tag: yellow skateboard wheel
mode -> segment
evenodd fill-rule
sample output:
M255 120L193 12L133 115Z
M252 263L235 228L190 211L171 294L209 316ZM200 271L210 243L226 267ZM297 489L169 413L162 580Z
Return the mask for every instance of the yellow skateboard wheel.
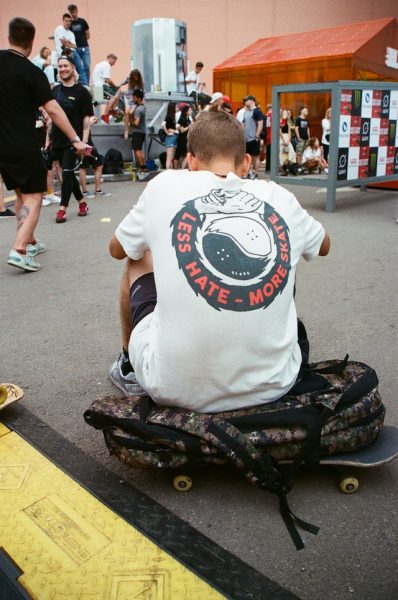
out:
M358 489L359 487L359 480L354 477L344 477L340 480L339 487L339 488L342 493L349 494L355 493Z
M192 487L192 480L189 476L183 475L177 475L173 480L173 486L176 491L181 492L185 492L189 491Z

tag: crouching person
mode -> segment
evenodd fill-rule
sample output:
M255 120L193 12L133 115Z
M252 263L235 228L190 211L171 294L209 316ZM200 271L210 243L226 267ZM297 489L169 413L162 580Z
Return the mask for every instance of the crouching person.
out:
M135 206L120 224L110 242L110 254L118 260L127 258L120 290L120 310L123 351L110 370L111 381L126 394L148 393L159 405L182 407L208 413L232 410L274 401L288 392L297 380L304 357L298 342L297 314L294 299L294 283L297 264L302 255L307 261L329 253L330 240L322 225L306 212L290 192L271 182L245 179L252 159L245 152L244 133L239 123L230 115L222 111L210 111L200 115L190 128L188 136L188 171L168 170L149 182Z

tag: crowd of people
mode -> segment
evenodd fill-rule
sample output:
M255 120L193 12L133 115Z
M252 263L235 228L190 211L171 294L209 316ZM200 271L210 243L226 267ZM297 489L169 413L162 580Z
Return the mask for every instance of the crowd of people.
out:
M95 102L90 84L90 30L87 21L79 16L77 6L71 3L54 33L54 52L44 45L28 64L36 67L34 71L43 100L34 110L36 117L34 133L27 144L27 164L32 162L31 148L35 143L41 150L41 167L43 174L33 187L35 193L44 192L41 204L60 203L55 219L56 223L66 223L71 195L78 203L78 216L85 217L89 209L87 201L95 196L110 195L102 190L102 174L104 158L94 146L90 132L91 125L98 122L93 109ZM145 86L142 75L137 69L133 69L125 80L117 85L112 78L112 68L118 57L110 52L106 58L95 66L92 75L93 87L100 88L107 101L99 122L106 124L113 121L124 122L124 139L130 139L134 167L142 173L148 170L145 149L147 132L146 125ZM200 80L204 62L198 61L194 69L185 76L186 92L191 101L179 103L170 101L159 131L159 140L165 146L163 166L167 169L186 169L188 165L188 132L201 113L219 111L234 115L234 109L230 98L219 91L210 96L206 92L206 85ZM321 142L311 135L307 107L303 107L295 119L289 109L282 109L280 116L280 146L279 163L281 172L326 172L330 131L330 108L322 122L323 133ZM272 107L269 103L263 113L253 94L243 98L243 105L235 115L243 130L247 153L251 158L251 165L246 178L257 179L261 163L265 162L265 171L270 171L272 123ZM19 232L21 217L29 212L29 239L21 241L19 233L9 258L9 264L28 270L38 270L41 266L32 259L46 248L34 238L34 228L39 215L37 207L27 210L22 199L25 188L31 193L31 187L18 186L20 175L12 165L1 170L6 188L17 190L16 213L5 206L2 184L0 198L0 218L17 217ZM15 19L9 49L4 56L5 70L12 68L11 63L15 56L29 57L35 28L26 24L26 20ZM90 193L87 188L87 170L90 166L94 172L95 191ZM11 93L5 85L3 96L15 97L15 88ZM26 61L20 65L17 60L16 69L27 69ZM36 244L35 250L26 251L25 242L28 246ZM76 144L82 145L80 154L76 154ZM19 139L26 140L28 128ZM52 112L53 100L57 107L56 113ZM61 189L55 190L55 177ZM45 179L45 188L41 191L42 180ZM61 110L62 116L61 123L57 122ZM7 138L7 124L3 135ZM69 136L72 127L75 136ZM6 161L10 162L9 152Z

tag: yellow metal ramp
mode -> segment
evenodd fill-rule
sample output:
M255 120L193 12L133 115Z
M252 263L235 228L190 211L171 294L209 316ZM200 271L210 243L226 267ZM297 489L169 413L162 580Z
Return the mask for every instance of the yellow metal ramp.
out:
M217 600L222 598L292 600L296 597L250 567L204 536L163 507L125 482L122 486L120 478L97 463L25 409L19 403L18 408L5 409L0 424L0 597L10 600L38 599L43 600Z

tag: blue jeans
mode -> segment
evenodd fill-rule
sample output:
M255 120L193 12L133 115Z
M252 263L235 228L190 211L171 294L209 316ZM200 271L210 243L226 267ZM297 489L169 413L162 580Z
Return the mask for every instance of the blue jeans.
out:
M88 46L86 47L77 48L73 53L73 60L75 63L77 71L79 75L79 82L85 85L89 85L90 75L90 50Z

